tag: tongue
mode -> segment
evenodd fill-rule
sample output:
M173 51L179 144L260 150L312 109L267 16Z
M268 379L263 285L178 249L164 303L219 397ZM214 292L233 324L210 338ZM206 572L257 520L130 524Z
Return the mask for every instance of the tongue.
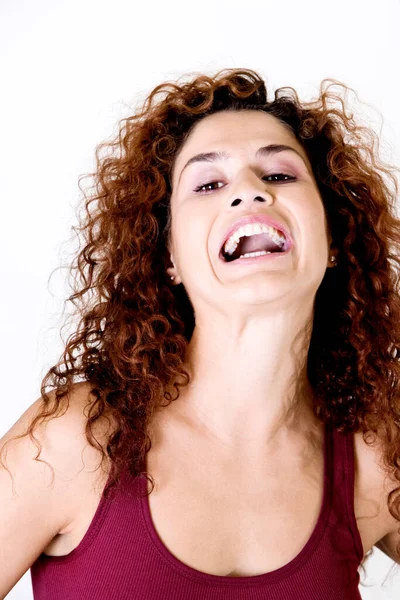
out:
M238 246L233 256L239 256L246 253L259 251L263 250L273 252L278 252L282 249L265 233L248 236L246 236L240 239Z

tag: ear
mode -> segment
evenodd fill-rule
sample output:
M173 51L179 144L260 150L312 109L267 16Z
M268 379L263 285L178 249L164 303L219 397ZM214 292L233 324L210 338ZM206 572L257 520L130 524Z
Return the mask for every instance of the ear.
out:
M336 257L337 253L337 250L334 244L332 236L330 230L328 230L328 239L329 253L330 255L334 254Z
M172 253L170 253L170 256L173 267L168 267L166 271L169 277L174 277L174 283L180 283L179 277L177 271Z

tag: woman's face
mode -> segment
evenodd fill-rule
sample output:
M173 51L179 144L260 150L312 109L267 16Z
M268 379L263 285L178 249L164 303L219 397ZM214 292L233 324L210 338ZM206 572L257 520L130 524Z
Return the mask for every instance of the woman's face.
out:
M172 175L171 215L172 221L169 249L174 266L168 269L168 273L175 276L174 283L183 283L197 314L202 303L212 304L227 312L229 302L244 305L260 305L285 298L291 300L307 295L314 297L329 264L329 235L323 206L307 155L292 133L276 118L261 111L248 110L231 112L219 112L204 118L194 128L176 158ZM254 214L267 216L287 229L292 245L288 252L261 260L238 259L231 262L224 262L219 253L228 229L240 218ZM289 146L288 150L263 152L258 149L272 145ZM225 156L198 157L198 155L211 152L220 153Z

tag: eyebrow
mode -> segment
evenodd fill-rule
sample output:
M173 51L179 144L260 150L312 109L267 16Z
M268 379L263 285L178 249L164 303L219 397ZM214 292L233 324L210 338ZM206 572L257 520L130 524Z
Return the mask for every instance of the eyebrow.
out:
M221 160L226 160L230 158L229 154L223 151L212 151L214 152L201 153L194 156L189 159L183 168L178 179L178 184L184 170L190 165L197 162L213 162ZM291 151L300 157L307 167L304 157L293 147L282 144L271 144L259 148L255 155L257 158L262 156L264 157L274 155L286 151Z

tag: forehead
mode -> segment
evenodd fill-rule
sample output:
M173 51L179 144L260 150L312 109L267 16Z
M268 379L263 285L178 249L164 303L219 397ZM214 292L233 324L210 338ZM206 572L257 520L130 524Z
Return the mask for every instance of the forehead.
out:
M220 112L207 116L197 123L175 159L173 181L177 178L186 161L194 155L201 152L225 150L231 153L254 153L260 146L273 143L290 145L296 149L307 159L306 153L289 128L275 117L260 110L244 110L242 111L232 111Z

